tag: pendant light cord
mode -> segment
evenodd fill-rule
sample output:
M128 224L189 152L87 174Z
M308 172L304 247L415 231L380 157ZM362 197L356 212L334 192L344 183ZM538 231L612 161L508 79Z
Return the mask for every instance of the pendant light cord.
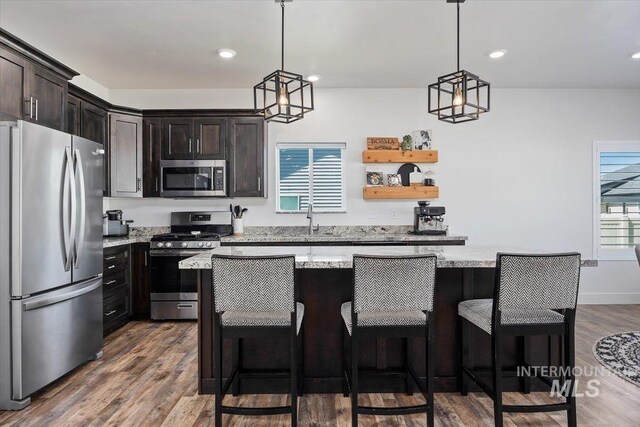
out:
M458 0L457 3L457 71L460 71L460 0Z
M281 70L285 71L284 70L284 32L285 9L285 5L284 0L281 0Z

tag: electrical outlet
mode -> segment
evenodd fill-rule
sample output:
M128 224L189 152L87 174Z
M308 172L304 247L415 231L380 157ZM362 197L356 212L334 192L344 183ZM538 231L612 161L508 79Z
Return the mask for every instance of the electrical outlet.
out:
M377 211L369 211L368 214L368 219L376 219L377 217Z
M397 219L398 215L397 209L396 211L395 209L391 211L391 218L393 219Z

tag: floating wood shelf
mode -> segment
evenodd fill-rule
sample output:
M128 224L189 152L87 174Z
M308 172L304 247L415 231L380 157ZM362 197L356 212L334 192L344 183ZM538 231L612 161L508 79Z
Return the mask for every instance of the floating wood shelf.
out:
M383 186L379 187L363 187L363 199L433 199L439 197L439 186L412 186L392 187Z
M410 150L406 151L398 150L365 150L362 154L362 159L363 163L433 163L438 162L438 150Z

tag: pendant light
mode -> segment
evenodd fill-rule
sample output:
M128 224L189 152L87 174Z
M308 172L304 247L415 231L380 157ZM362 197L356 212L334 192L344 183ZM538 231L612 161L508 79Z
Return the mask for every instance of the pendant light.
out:
M460 68L460 4L466 0L447 0L447 3L456 3L457 9L457 71L440 77L437 82L428 86L428 109L429 113L437 115L439 120L451 123L461 123L478 119L481 114L490 111L490 83L481 79L476 75Z
M276 3L280 3L281 7L281 68L268 75L258 84L254 86L254 109L265 118L267 122L291 123L302 119L306 113L313 111L314 107L313 94L313 84L304 79L302 75L285 71L284 66L284 30L285 2L290 2L294 0L275 0Z

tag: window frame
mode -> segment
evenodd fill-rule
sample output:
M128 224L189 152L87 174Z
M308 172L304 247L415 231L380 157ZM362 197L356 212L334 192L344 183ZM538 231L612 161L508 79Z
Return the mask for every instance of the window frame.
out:
M606 152L636 152L640 153L640 140L594 140L593 143L593 204L592 208L593 230L593 252L597 260L624 261L636 260L635 252L634 248L622 249L606 249L601 246L601 185L600 181L601 177L600 160L601 153Z
M307 149L309 153L309 171L310 177L309 200L313 201L313 185L310 184L313 182L313 149L340 149L341 155L341 187L342 209L329 211L323 210L319 210L314 207L314 213L325 214L342 214L347 213L347 199L346 195L347 191L346 186L347 181L346 154L347 142L328 142L302 143L280 142L275 144L275 154L276 174L275 178L276 184L276 214L306 214L307 210L299 210L295 211L281 210L280 205L280 149Z

